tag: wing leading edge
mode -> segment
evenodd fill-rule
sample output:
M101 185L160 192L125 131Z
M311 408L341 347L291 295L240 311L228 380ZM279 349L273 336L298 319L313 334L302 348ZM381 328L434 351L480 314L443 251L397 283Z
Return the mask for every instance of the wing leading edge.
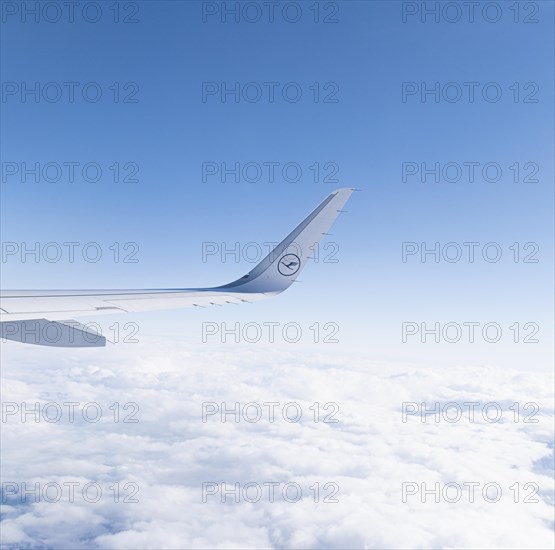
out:
M194 307L204 307L234 303L251 302L279 294L291 286L307 263L315 247L327 232L349 198L354 189L346 188L334 191L313 211L249 273L232 282L218 287L189 289L96 290L0 291L0 336L4 339L34 344L62 347L96 347L105 345L105 339L94 334L87 336L85 327L70 319L74 317ZM58 336L52 340L45 335L48 331ZM68 326L72 334L67 334Z

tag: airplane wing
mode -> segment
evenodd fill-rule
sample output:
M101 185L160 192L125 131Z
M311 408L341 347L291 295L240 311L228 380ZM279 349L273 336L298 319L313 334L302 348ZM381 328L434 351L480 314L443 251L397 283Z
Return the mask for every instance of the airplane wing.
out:
M321 239L328 231L354 189L346 188L334 191L252 270L241 278L219 287L186 289L100 290L0 291L0 333L2 340L11 340L33 344L61 347L97 347L106 345L106 339L73 320L73 317L193 307L203 307L255 301L281 293L295 281Z

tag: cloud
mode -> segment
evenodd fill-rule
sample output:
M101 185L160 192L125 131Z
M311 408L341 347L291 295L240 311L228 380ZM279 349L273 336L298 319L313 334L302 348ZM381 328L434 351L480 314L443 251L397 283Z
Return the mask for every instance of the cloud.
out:
M2 482L39 488L37 503L29 493L23 503L10 485L4 493L1 539L4 547L107 548L551 548L553 537L553 377L549 374L473 366L419 369L406 365L379 363L329 352L250 346L184 348L175 341L113 347L106 350L54 350L7 345L2 348L3 412L11 412L2 423ZM46 486L64 489L58 502L47 502L42 492ZM69 502L67 484L77 484L73 502ZM99 486L103 495L97 503L91 496ZM32 414L21 420L22 402ZM86 499L80 491L88 482L91 491ZM492 502L496 487L503 491L497 502ZM226 502L222 503L222 483L228 490ZM62 411L59 422L47 421L44 415L54 418ZM422 503L422 483L430 492ZM474 502L470 502L471 483L475 483ZM69 402L74 403L72 420L69 415ZM293 501L299 487L303 498ZM222 422L222 402L228 410Z

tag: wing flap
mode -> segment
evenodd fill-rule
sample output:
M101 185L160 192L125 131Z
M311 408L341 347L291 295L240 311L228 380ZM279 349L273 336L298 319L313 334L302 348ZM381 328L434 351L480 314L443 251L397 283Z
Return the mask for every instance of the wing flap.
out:
M0 322L0 333L2 341L10 340L28 344L55 347L80 347L104 347L106 343L106 338L87 327L73 320L69 320L62 322L50 321L46 319L33 319L31 320Z
M247 294L206 290L207 291L184 291L133 292L101 294L97 292L93 295L85 295L81 293L74 295L63 295L47 297L17 296L2 296L1 300L0 321L25 320L32 321L43 317L53 320L61 321L71 317L85 317L118 313L141 312L192 307L208 307L214 305L237 304L256 300L266 297L262 294Z

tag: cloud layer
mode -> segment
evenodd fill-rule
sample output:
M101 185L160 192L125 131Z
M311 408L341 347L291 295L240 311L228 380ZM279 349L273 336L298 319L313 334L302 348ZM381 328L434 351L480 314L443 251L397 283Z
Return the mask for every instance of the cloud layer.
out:
M3 498L2 545L8 548L551 548L553 539L553 379L552 375L472 366L446 369L417 369L406 365L375 363L359 357L346 358L327 353L256 346L185 349L176 341L72 352L5 345L2 351L2 465ZM43 491L50 483L50 496L60 487L63 495L55 502L48 502ZM38 488L38 498L29 493L21 502L22 483ZM103 494L97 503L91 496L99 486ZM81 492L87 483L92 484L86 499ZM69 497L69 485L76 487L72 503ZM23 405L32 412L21 420ZM294 494L300 487L303 496L297 502ZM222 487L227 488L226 502L222 502ZM228 410L222 420L222 402Z

